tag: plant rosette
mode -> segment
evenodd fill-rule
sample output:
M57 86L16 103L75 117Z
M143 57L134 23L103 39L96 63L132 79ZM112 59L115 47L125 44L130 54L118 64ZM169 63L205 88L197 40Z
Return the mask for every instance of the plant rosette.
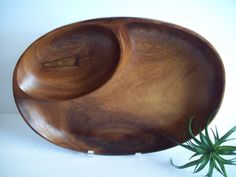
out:
M189 135L191 136L191 140L187 141L187 142L182 144L175 142L176 143L181 146L193 152L194 153L190 158L189 160L193 158L194 157L200 157L197 159L189 162L181 166L175 165L172 159L171 160L171 164L175 167L181 169L190 167L195 166L193 173L196 173L202 170L208 165L208 173L204 176L207 177L212 177L214 169L215 169L225 177L227 177L226 168L225 170L225 165L236 165L236 158L226 159L221 156L235 156L236 154L236 146L224 145L223 146L224 143L234 139L236 138L233 138L229 139L229 137L232 133L236 131L236 125L232 128L225 134L221 137L219 136L217 128L216 128L214 132L211 128L212 133L214 137L214 141L210 138L208 129L209 121L207 124L204 129L204 131L200 132L199 137L200 138L196 138L193 133L192 128L192 123L193 117L192 117L189 122L188 127ZM209 120L211 120L214 116L216 112L215 112L210 116Z

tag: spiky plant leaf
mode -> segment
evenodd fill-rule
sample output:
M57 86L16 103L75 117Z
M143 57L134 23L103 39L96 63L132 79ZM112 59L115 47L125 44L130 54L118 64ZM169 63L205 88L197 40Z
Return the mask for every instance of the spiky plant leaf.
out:
M190 159L194 157L199 156L201 157L196 160L194 160L187 163L183 165L179 166L173 163L173 161L171 158L171 164L175 167L181 169L190 167L195 166L194 173L197 173L202 170L209 164L208 169L208 173L204 176L207 177L212 177L214 169L218 171L220 173L225 177L227 177L226 168L225 170L225 165L236 165L236 158L228 159L221 157L221 155L225 155L229 156L236 155L236 146L222 145L223 144L228 141L233 140L236 138L230 139L229 140L230 135L236 131L236 125L232 128L226 133L221 137L220 137L218 132L217 127L215 127L215 131L211 129L214 139L214 141L212 141L209 135L208 127L209 123L215 115L217 111L214 111L209 117L209 119L204 129L204 131L200 132L198 140L194 135L192 128L192 122L194 117L191 117L189 121L188 128L191 139L184 144L176 143L179 145L195 153L190 157L189 161Z

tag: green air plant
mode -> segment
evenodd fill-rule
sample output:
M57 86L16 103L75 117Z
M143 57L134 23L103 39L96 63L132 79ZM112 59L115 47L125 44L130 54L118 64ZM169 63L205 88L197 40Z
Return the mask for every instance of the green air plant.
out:
M192 123L193 117L192 117L189 122L188 127L189 135L191 136L191 140L190 140L183 144L178 144L183 147L193 152L194 153L190 158L189 160L193 158L194 157L200 157L196 160L194 160L187 163L181 166L176 165L174 164L172 158L171 160L171 164L175 167L181 169L189 167L195 166L194 172L192 173L196 173L204 169L208 164L208 173L204 176L207 177L212 177L213 171L215 169L225 177L227 177L226 168L225 170L225 165L236 165L236 158L228 159L223 158L222 155L225 156L236 155L236 146L232 146L224 145L223 144L228 141L236 138L230 139L229 138L229 137L232 133L236 131L236 125L225 134L221 137L220 138L218 132L217 128L215 128L215 132L211 129L212 133L214 137L214 141L212 141L210 137L208 131L208 129L209 121L205 127L204 131L199 133L199 139L194 136L192 129ZM215 113L211 115L209 120L210 120L214 117Z

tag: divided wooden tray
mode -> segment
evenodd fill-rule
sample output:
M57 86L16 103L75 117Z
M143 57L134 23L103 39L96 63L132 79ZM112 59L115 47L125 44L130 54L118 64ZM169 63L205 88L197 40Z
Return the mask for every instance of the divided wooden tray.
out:
M85 152L92 149L96 154L131 154L137 152L152 152L169 148L175 145L170 138L180 142L188 140L187 127L189 116L196 115L194 121L202 129L211 113L220 106L223 96L225 80L223 64L215 49L202 37L194 32L176 25L154 20L137 18L105 18L85 21L65 26L51 31L34 42L21 56L15 68L13 79L13 91L16 104L23 118L34 131L51 142L64 147ZM195 135L199 130L195 128Z

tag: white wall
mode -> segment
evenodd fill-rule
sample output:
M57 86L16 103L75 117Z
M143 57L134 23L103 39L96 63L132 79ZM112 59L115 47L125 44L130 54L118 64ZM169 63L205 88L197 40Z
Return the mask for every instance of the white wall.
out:
M0 113L13 113L17 112L12 95L12 73L15 65L18 59L28 45L45 33L53 29L61 26L67 24L87 19L102 17L123 16L143 17L157 19L174 23L187 27L199 33L209 40L215 47L221 56L225 65L227 77L226 82L227 82L225 96L222 108L224 115L236 116L236 112L233 108L236 104L236 14L236 1L232 0L219 1L215 0L209 1L197 0L193 1L187 0L172 1L166 0L161 1L157 0L118 0L114 1L110 0L66 0L62 1L58 0L53 1L47 0L4 0L0 0Z

